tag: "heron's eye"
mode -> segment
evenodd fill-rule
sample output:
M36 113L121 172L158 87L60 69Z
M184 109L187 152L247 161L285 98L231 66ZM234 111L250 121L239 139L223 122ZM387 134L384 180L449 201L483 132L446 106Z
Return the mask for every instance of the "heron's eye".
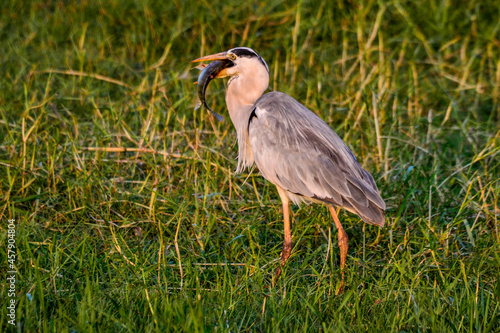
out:
M234 61L235 59L236 61L236 56L233 54L229 54L229 59Z

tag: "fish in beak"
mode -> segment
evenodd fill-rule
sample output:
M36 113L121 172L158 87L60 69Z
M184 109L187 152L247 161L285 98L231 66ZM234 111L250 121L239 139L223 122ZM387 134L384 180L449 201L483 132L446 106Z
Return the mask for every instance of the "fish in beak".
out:
M194 67L202 70L198 78L197 85L198 83L198 96L199 100L194 110L196 110L202 105L214 115L219 121L223 121L224 117L215 112L210 108L206 102L205 96L206 90L211 80L220 77L224 77L223 73L224 69L228 68L233 66L233 62L228 59L226 52L210 55L199 58L190 62L196 62L216 60L209 64L204 67L200 66Z

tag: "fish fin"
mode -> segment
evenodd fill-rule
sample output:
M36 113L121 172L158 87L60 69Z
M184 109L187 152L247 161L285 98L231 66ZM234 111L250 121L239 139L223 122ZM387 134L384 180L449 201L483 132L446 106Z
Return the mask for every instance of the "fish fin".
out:
M193 110L197 110L201 107L202 103L200 100L198 100L195 106L195 109Z
M207 65L205 64L201 64L197 66L192 68L193 69L197 69L201 71L204 70Z

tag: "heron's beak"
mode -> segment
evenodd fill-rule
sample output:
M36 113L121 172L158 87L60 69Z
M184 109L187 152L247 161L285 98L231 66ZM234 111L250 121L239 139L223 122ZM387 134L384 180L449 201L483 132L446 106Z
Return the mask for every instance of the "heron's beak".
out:
M191 63L196 62L208 61L213 60L227 60L227 52L223 52L215 54L214 54L201 57L191 61Z
M235 65L232 61L228 59L227 52L222 52L220 53L214 54L201 57L191 61L191 63L196 62L208 61L219 60L224 60L226 61L222 61L225 63L223 67L213 78L222 78L228 76L227 71L227 69L232 67Z

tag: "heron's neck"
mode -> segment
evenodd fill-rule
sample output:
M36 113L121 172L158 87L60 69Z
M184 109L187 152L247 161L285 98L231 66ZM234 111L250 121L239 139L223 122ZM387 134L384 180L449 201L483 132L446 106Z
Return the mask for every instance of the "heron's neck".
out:
M262 95L268 86L269 80L269 75L264 67L265 74L258 70L252 73L246 74L242 73L230 79L226 95L226 103L230 117L237 131L238 145L239 151L237 172L241 172L246 168L252 166L254 160L248 137L248 123L250 115L254 108L254 104Z

